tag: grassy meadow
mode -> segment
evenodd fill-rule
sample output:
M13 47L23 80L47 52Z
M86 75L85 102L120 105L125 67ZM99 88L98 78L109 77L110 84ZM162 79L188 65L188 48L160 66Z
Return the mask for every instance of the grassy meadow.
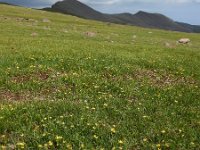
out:
M76 17L19 7L9 6L0 4L0 149L29 149L76 150L80 149L113 150L128 149L132 150L153 149L175 150L200 149L200 34L193 34L158 30L112 24L81 19ZM191 43L184 45L175 42L184 37L190 38Z

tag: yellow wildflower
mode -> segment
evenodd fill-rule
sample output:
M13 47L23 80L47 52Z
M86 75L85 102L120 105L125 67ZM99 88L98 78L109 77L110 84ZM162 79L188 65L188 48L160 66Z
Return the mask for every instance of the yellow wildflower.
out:
M93 107L93 108L90 109L95 110L97 109Z
M38 146L38 148L42 148L43 147L40 143Z
M48 144L49 146L53 146L53 142L51 141L49 141Z
M121 140L118 141L119 144L123 144L123 141Z
M72 150L73 149L71 144L67 144L67 148L70 150Z
M84 148L85 147L84 144L81 144L81 148Z
M159 144L155 145L158 147L161 147L161 145Z
M165 145L168 149L170 146L167 142Z
M25 145L25 143L23 142L18 142L16 145L22 149L24 149Z
M97 135L93 135L94 138L97 139L98 139L98 136Z
M113 133L117 133L116 132L115 128L111 128L111 132Z
M193 142L189 143L192 145L195 145L195 143Z
M108 107L108 104L104 103L104 107Z
M116 150L116 147L113 147L112 150Z
M6 150L8 148L6 146L2 145L1 148L2 150Z
M164 130L162 130L161 133L163 133L163 134L167 132Z
M147 138L144 138L143 141L146 142L147 142Z
M63 139L63 138L64 137L60 136L57 135L55 139L57 140L55 141L59 141Z
M48 144L44 144L44 147L47 148L48 146Z

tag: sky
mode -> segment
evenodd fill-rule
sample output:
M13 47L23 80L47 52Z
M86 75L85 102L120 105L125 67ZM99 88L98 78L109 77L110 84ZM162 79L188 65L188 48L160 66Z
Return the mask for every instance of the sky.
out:
M135 13L140 10L155 13L161 13L171 18L176 21L188 23L195 25L200 25L200 0L78 0L90 6L95 9L104 13L120 13L124 12ZM0 0L0 2L5 2L24 6L28 7L39 8L51 6L53 4L59 0Z

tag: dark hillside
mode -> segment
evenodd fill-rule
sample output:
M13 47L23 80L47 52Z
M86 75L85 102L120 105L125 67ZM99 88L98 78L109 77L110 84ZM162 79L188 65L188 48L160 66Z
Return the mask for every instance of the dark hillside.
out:
M68 14L86 19L90 19L99 21L108 22L114 23L131 25L143 27L148 28L152 28L168 30L186 32L200 32L200 26L194 26L189 24L181 23L176 22L169 18L161 14L153 13L149 13L141 11L135 14L126 13L118 14L104 14L95 10L92 8L76 0L64 0L54 4L51 8L45 8L42 10L58 12L66 14Z

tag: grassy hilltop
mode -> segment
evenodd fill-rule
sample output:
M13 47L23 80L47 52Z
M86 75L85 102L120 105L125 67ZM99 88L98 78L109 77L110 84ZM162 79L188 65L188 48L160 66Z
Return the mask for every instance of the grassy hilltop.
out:
M200 149L200 49L200 35L147 29L136 27L118 25L85 20L71 16L0 4L0 11L0 136L0 149L100 149L180 149ZM185 45L177 44L176 41L183 37L191 38L192 43Z

